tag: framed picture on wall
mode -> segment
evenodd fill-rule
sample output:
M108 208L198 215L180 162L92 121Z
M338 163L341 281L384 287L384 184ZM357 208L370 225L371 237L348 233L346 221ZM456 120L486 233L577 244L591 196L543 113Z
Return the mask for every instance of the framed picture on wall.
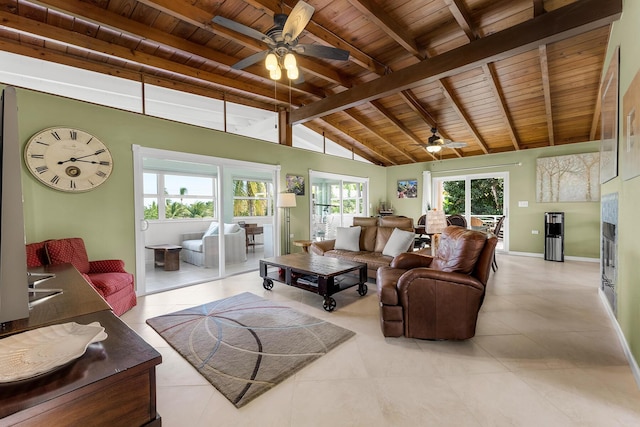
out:
M303 176L288 174L286 176L286 185L288 192L293 192L294 194L302 196L305 195L305 182Z
M601 105L601 137L600 160L600 183L604 183L614 178L618 175L618 121L619 85L618 81L619 71L619 46L613 54L602 84Z
M408 179L406 180L398 180L397 191L397 198L417 198L418 188L418 184L417 179Z
M640 76L640 72L638 72L623 97L623 140L621 149L622 151L622 176L624 180L628 180L640 175Z

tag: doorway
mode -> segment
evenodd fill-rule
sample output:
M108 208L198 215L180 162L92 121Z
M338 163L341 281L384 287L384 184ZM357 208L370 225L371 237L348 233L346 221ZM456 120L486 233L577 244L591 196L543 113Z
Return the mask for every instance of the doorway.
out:
M310 212L310 230L311 240L335 239L337 227L344 227L353 225L353 217L368 216L368 178L339 175L314 171L309 171L311 187Z
M136 271L137 293L141 295L214 280L234 274L258 269L260 258L279 250L278 240L272 237L278 235L278 212L273 207L279 176L279 166L261 164L134 146L134 179L136 234ZM169 246L172 257L180 260L168 267L166 262L158 262L158 246ZM248 239L247 224L252 235Z
M499 219L503 216L505 217L499 236L497 251L508 252L509 243L508 222L508 197L509 175L507 171L502 173L478 174L461 176L437 177L432 179L433 207L444 211L446 215L461 215L465 218L468 228L493 231Z

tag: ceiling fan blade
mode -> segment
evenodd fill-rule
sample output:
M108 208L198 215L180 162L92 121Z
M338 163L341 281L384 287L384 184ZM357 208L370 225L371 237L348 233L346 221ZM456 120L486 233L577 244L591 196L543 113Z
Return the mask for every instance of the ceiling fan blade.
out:
M285 44L297 38L311 19L311 17L315 10L312 6L300 0L294 7L291 12L284 25L282 33L284 38Z
M274 41L266 35L258 31L237 22L220 16L215 16L212 20L213 23L217 24L254 39L264 42L272 47L275 46Z
M446 144L443 145L448 148L462 148L467 146L467 143L465 142L461 142L452 141L444 143Z
M233 65L232 64L232 68L237 70L241 70L258 62L265 59L270 51L268 50L264 50L266 51L259 52L249 56L238 62Z
M308 44L298 44L293 50L300 54L307 56L344 61L349 59L350 52L345 50L322 45Z

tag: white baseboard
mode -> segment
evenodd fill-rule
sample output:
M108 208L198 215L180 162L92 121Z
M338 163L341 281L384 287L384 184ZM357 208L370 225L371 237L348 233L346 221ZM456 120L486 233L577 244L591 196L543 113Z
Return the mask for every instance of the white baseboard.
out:
M534 253L520 252L508 251L510 252L502 252L508 255L520 256L531 257L539 258L543 258L543 254L538 253ZM498 254L501 252L497 252Z
M628 361L638 387L640 390L640 368L631 351L628 345L626 338L623 333L617 320L603 291L599 288L599 293L602 303L610 318L620 342L623 348L623 350Z
M599 263L601 259L597 258L583 257L565 256L565 260L569 261L573 261L592 262ZM531 257L542 258L544 257L544 254L538 253L516 252L511 251L509 252L503 252L502 253L510 255ZM497 252L499 255L501 252Z

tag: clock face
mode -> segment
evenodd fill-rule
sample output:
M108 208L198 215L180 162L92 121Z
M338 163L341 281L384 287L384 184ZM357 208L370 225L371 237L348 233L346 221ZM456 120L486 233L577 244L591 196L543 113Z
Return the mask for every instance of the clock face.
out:
M57 190L68 192L83 192L91 190L105 182L111 174L113 167L113 161L110 153L106 146L96 137L84 131L71 128L57 127L43 130L34 135L28 142L24 152L25 162L30 172L40 181L46 185Z

